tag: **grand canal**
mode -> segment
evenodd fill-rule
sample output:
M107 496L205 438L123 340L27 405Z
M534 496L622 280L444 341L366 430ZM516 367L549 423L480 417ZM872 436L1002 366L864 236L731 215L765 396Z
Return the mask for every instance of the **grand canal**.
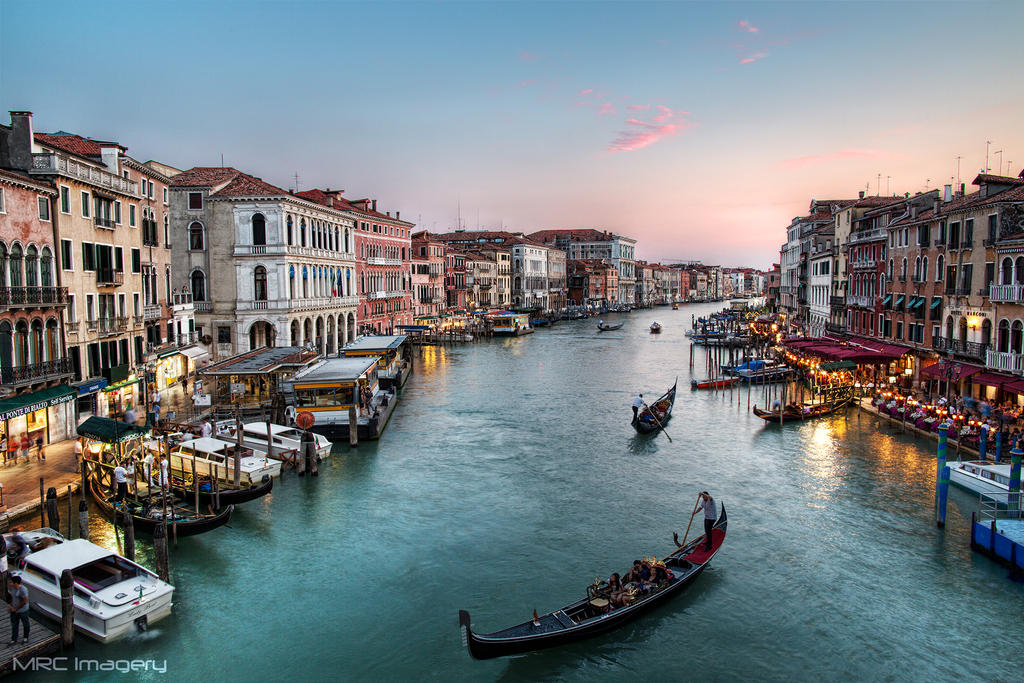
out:
M608 680L1019 679L1019 622L1024 592L999 566L971 552L966 542L973 497L951 489L947 528L936 530L933 519L934 445L895 432L856 412L808 424L767 427L747 412L746 395L689 391L689 342L682 336L694 315L720 308L712 305L630 313L622 330L597 335L595 320L564 322L524 338L420 350L414 374L382 440L352 450L339 445L314 480L288 473L269 499L238 508L229 528L182 541L172 553L172 581L177 588L174 614L149 632L104 647L79 639L76 657L167 660L167 674L131 674L163 680L258 680L271 679ZM728 508L731 523L724 549L691 589L666 606L610 635L564 648L503 660L473 662L461 644L456 611L469 609L476 629L487 633L577 598L594 577L622 569L641 556L668 552L673 530L684 530L697 493L706 487ZM680 392L667 437L638 437L629 426L631 400L638 390L652 400L679 376ZM114 544L108 525L97 520L96 534ZM666 327L659 337L646 330L656 316ZM703 377L703 349L696 350L695 374Z

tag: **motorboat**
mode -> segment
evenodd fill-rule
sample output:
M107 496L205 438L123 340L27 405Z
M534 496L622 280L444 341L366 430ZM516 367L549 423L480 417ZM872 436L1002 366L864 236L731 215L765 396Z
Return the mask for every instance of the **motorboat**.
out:
M302 431L294 427L270 423L270 431L272 435L272 442L275 455L286 451L297 450L301 447ZM267 422L253 421L243 425L243 446L265 454L269 451L267 436ZM332 447L331 441L326 436L309 432L315 443L317 454L321 459L329 455ZM228 429L228 434L234 439L236 432L236 427L232 424Z
M947 463L950 469L950 482L960 487L979 494L1007 494L1009 490L1011 464L997 463L985 461L953 461ZM996 497L1005 503L1005 495Z
M59 621L62 613L59 583L63 570L70 570L74 588L74 626L80 632L101 642L106 643L131 632L147 630L148 626L171 614L174 587L158 578L156 574L113 552L84 539L66 540L51 529L42 529L31 532L20 532L32 551L21 559L17 569L12 569L12 573L19 574L29 594L30 605L44 615Z
M236 453L239 459L240 485L247 487L262 483L264 476L277 477L281 472L281 460L268 458L265 452L248 447L239 448L237 442L211 437L201 437L183 441L171 448L169 466L172 475L191 476L195 467L195 475L204 477L216 475L219 480L226 482L233 482ZM159 442L152 441L147 443L147 447L155 453L159 452Z

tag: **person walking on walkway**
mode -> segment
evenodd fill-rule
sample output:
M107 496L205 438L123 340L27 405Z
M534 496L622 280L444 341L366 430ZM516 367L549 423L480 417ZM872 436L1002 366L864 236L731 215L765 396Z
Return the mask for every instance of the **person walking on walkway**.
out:
M633 400L632 406L633 418L631 422L635 424L638 420L638 411L644 406L643 394L639 393L637 397Z
M130 407L124 412L124 421L128 423L133 425L136 423L137 417L135 411Z
M22 435L20 441L21 453L21 457L23 457L26 462L30 462L30 452L31 442L29 438L27 433Z
M115 500L122 503L127 495L127 471L121 462L119 462L113 471L114 480L116 484L116 493Z
M83 457L83 447L80 439L75 439L73 445L76 464L76 472L81 472L81 469Z
M705 542L704 546L706 551L709 552L713 549L712 540L712 531L715 523L718 517L716 504L714 500L707 491L702 491L696 509L703 509L704 513Z
M8 444L7 439L5 434L0 437L0 458L2 458L3 465L6 466L8 459Z
M43 440L42 436L38 436L35 441L36 455L37 461L46 461L45 453L43 450Z
M27 643L29 634L29 599L27 589L23 586L21 577L17 575L11 575L9 581L10 593L9 608L11 627L11 635L8 645L15 644L18 639L18 631L19 623L22 627L23 633L22 643Z

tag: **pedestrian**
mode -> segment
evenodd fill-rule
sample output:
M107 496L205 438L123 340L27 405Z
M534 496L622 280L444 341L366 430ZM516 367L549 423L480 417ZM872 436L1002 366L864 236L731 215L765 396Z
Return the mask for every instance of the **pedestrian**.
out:
M42 436L38 436L35 441L36 453L37 461L40 460L45 461L46 459L45 454L43 450L43 440Z
M694 511L695 512L699 509L703 509L704 513L705 543L705 551L709 552L713 549L712 540L712 531L715 523L718 517L716 503L707 491L702 491L697 506Z
M161 395L159 391L154 390L151 395L151 405L159 406L161 400Z
M7 464L7 452L8 444L7 439L5 434L0 437L0 458L2 458L3 464L5 467Z
M635 424L638 420L638 413L640 409L644 406L643 394L639 393L637 397L633 400L632 407L633 416L632 423Z
M76 472L81 472L82 461L83 457L83 447L80 439L75 439L73 447L75 456L76 464Z
M137 419L136 412L130 407L124 412L124 421L130 424L135 424Z
M29 606L29 598L27 589L22 584L21 576L11 574L9 581L10 594L9 603L9 608L11 628L11 635L8 645L15 644L18 639L18 627L20 623L23 631L22 643L27 643L29 634L29 620L28 616Z
M20 440L21 454L21 458L22 456L27 463L31 459L29 454L30 450L31 442L27 434L23 434Z
M127 471L123 464L119 462L113 471L113 474L116 485L116 493L115 500L119 502L123 502L127 494Z
M143 461L144 476L149 486L153 486L152 475L152 471L154 459L153 452L147 448Z
M212 436L213 430L212 425L209 420L206 420L202 423L201 434L203 438L208 438Z
M161 488L167 487L169 484L168 472L169 466L168 458L164 457L160 457L160 484Z

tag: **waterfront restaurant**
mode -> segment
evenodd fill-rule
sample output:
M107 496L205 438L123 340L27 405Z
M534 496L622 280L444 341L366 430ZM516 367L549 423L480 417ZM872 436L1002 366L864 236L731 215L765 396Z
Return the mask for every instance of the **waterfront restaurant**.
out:
M208 385L203 388L210 396L213 405L236 404L242 406L255 406L270 405L283 380L308 367L318 360L319 353L290 345L290 347L264 347L237 355L205 367L198 372L198 377L207 381Z
M12 439L20 439L26 432L32 443L41 436L45 445L74 437L76 418L75 401L78 395L76 388L65 385L60 385L0 400L0 436L10 441L8 447L12 452L16 448Z

